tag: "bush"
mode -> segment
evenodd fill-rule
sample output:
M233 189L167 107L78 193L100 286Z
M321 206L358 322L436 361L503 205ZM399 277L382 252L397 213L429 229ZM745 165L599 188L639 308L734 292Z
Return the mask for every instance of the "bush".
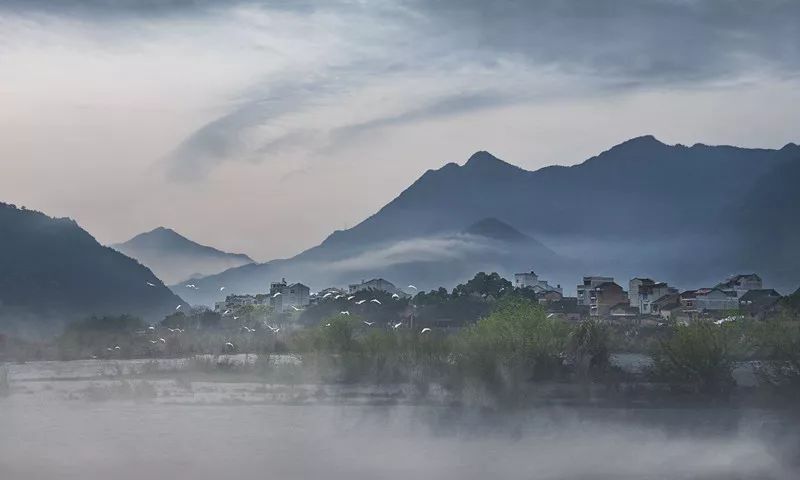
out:
M654 375L658 379L689 388L696 392L710 394L728 393L734 385L732 374L733 363L730 354L731 348L734 344L730 330L727 326L704 322L694 322L688 325L675 325L671 336L661 341L654 355Z
M548 319L544 309L533 301L517 298L507 298L502 301L494 312L459 334L455 341L455 360L463 376L479 379L491 387L512 390L530 380L553 378L561 372L563 355L569 338L569 327L558 319Z
M609 339L609 331L605 326L594 320L586 320L576 326L570 335L569 347L577 374L582 377L599 375L607 371L610 364Z

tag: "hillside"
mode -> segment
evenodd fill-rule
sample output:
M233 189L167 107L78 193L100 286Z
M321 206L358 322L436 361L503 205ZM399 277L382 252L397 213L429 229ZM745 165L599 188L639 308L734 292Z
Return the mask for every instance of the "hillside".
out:
M29 318L60 322L91 314L134 314L158 320L183 301L169 290L151 271L134 260L110 248L102 246L73 220L64 218L51 218L40 212L17 208L12 205L0 203L0 326L6 325L15 319Z
M176 283L194 277L209 275L253 262L251 258L244 254L229 253L197 243L168 228L159 227L151 231L140 234L123 243L112 245L111 247L131 257L136 259L149 268L167 283Z

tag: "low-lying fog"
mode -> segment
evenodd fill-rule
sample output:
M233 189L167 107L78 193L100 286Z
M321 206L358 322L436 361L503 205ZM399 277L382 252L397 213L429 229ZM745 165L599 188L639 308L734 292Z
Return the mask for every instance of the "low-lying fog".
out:
M125 369L135 370L136 364L97 361L78 363L80 369L51 361L10 367L10 394L0 398L0 479L217 479L221 478L328 479L487 479L796 479L800 474L797 422L775 412L725 407L689 408L604 408L548 406L506 414L490 409L456 408L402 401L402 387L342 389L335 395L321 387L264 385L243 382L189 381L178 376L128 377ZM118 373L107 377L109 367Z

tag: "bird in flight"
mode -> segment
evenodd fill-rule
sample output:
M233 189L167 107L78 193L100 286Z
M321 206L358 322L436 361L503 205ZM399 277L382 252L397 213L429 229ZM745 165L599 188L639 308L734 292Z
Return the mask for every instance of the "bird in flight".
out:
M394 293L391 298L394 299L398 299L401 297L396 293Z
M159 342L163 343L161 344L166 344L166 340L163 338L159 338Z
M370 327L375 324L374 323L374 322L363 321L363 322L366 326Z
M223 286L221 287L220 287L219 291L222 291L227 287Z
M414 290L418 290L416 286L410 284L406 287Z
M371 300L370 301L370 302L375 303L379 305L383 304L377 299L373 299Z
M155 287L156 285L154 283L150 282L146 282L147 285L151 287Z
M354 303L357 305L360 305L366 302L367 301L363 299L361 300L360 300Z
M226 309L224 313L223 311L223 315L227 315L230 311L229 309Z
M350 312L348 311L341 311L340 314L343 315L350 315Z
M182 306L182 304L179 304L175 309L176 311L180 309Z
M193 289L197 289L196 285L194 284L188 284L184 286L187 288Z
M349 301L353 299L354 298L356 297L353 295L350 296L348 296L347 299Z
M272 297L274 298L281 295L283 293L279 292L276 292Z
M291 305L292 308L296 311L300 311L303 310L294 305Z
M397 323L393 325L392 324L392 328L396 330L397 329L401 326L402 326L402 322L398 322L400 323Z
M427 327L425 328L423 328L420 333L423 334L431 332L431 329Z

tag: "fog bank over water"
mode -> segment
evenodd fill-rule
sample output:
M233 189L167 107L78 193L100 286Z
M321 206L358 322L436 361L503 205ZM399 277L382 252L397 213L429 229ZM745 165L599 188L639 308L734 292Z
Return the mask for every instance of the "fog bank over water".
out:
M351 387L264 384L228 381L213 377L193 382L176 374L148 377L130 373L143 362L96 362L94 374L88 361L76 362L37 362L11 367L10 395L0 398L0 479L101 479L184 478L375 479L435 478L440 479L787 479L797 478L800 431L797 420L782 412L719 406L670 408L611 408L550 406L508 411L448 406L394 399L403 386ZM318 399L296 400L303 389L310 389ZM321 392L340 390L335 398Z

